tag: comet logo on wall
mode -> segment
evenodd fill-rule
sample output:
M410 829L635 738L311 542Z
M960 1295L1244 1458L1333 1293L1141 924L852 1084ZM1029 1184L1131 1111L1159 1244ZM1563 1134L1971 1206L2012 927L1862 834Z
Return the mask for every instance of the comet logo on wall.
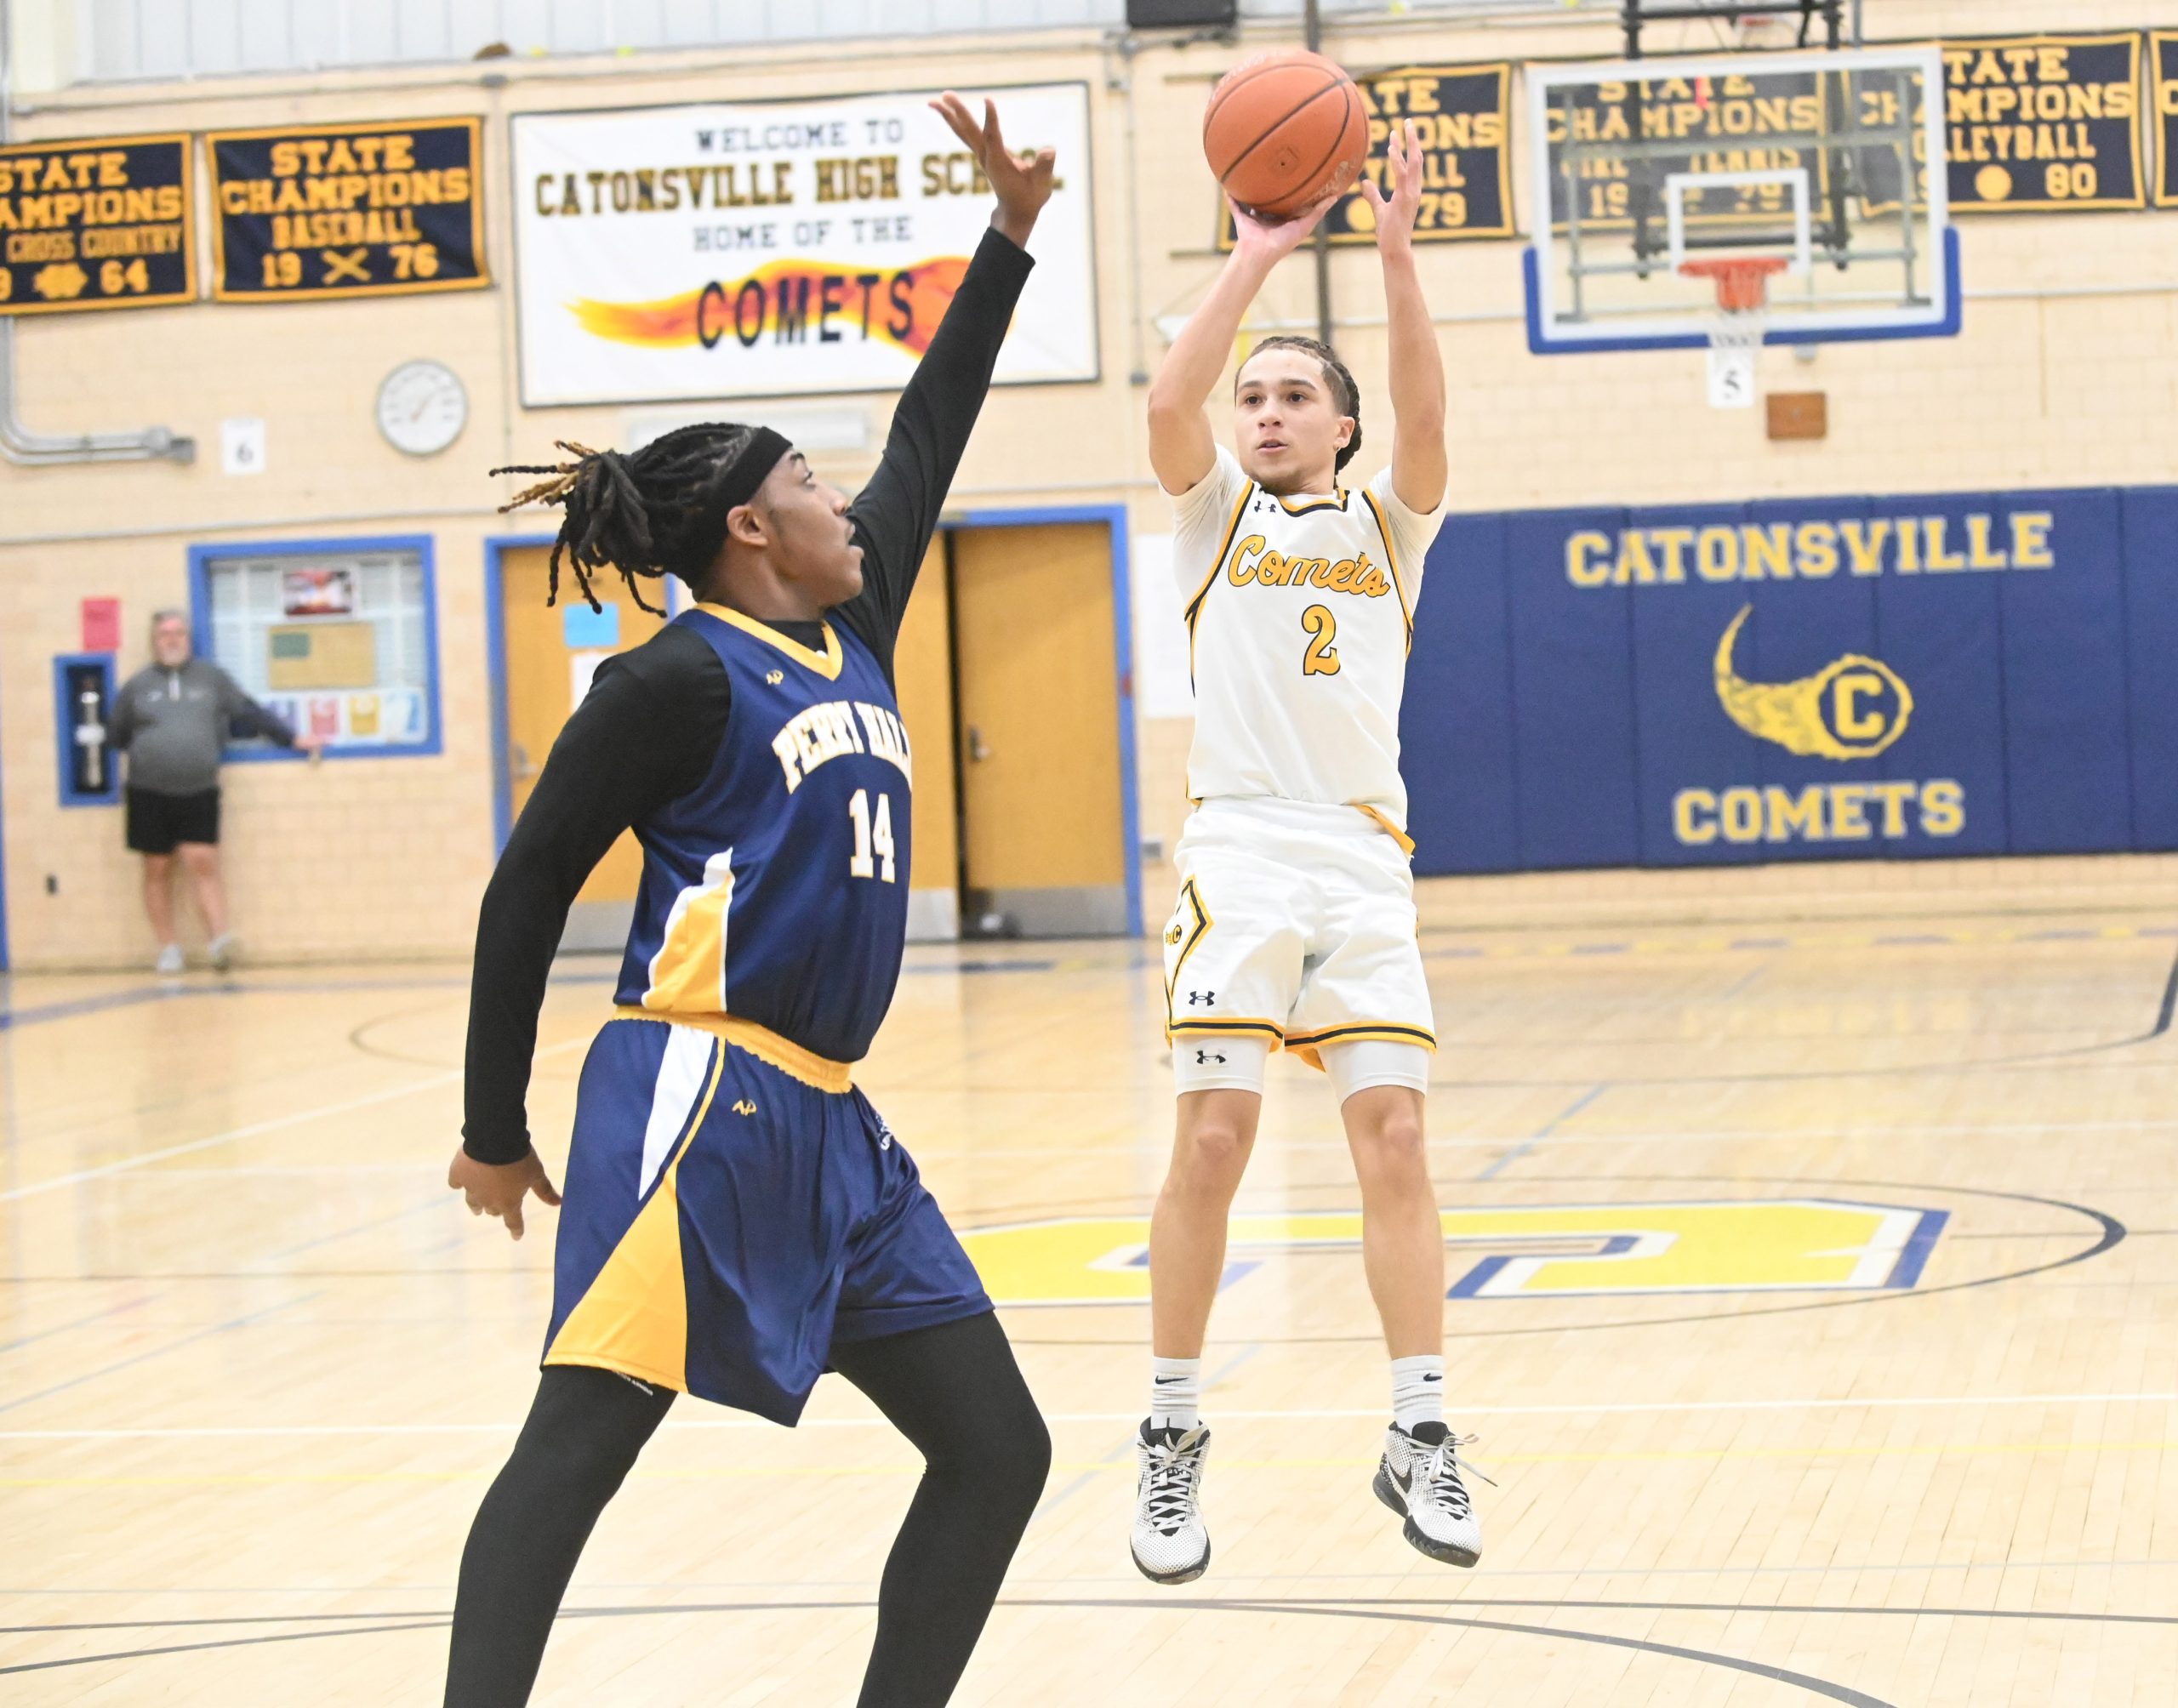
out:
M1752 683L1737 675L1734 662L1736 642L1753 607L1743 606L1720 640L1713 662L1717 697L1726 715L1742 730L1797 755L1843 761L1869 759L1885 751L1904 733L1914 704L1907 682L1882 661L1857 653L1844 654L1811 675L1783 683Z
M730 284L714 281L694 291L650 302L610 302L580 298L567 305L584 333L612 342L656 349L701 347L887 343L919 356L926 350L967 267L965 259L945 255L907 268L859 269L799 260L773 262Z

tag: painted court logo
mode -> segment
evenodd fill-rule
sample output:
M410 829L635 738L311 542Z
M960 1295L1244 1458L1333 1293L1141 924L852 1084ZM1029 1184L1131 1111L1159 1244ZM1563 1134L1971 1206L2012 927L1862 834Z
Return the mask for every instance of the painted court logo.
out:
M1719 640L1713 663L1716 695L1727 716L1743 731L1799 756L1845 761L1872 758L1885 751L1903 735L1914 706L1907 684L1884 662L1859 653L1846 653L1809 676L1782 683L1755 683L1738 676L1735 665L1736 642L1753 607L1743 606Z

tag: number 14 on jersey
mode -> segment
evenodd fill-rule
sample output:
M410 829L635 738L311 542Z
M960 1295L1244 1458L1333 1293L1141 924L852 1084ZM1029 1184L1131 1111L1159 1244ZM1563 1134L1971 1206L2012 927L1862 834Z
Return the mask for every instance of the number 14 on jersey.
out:
M850 860L850 875L859 878L880 877L887 884L896 882L895 846L889 794L879 793L873 818L868 789L858 789L847 805L854 829L854 850Z

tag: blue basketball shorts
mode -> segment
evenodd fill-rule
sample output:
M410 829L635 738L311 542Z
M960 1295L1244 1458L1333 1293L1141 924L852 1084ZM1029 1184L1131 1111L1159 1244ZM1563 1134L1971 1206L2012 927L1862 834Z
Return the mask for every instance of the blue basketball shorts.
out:
M841 1065L820 1060L760 1028L729 1018L690 1024L623 1014L602 1028L584 1062L559 1222L552 1318L543 1363L599 1367L793 1425L836 1343L874 1339L979 1314L993 1308L975 1270L905 1151Z

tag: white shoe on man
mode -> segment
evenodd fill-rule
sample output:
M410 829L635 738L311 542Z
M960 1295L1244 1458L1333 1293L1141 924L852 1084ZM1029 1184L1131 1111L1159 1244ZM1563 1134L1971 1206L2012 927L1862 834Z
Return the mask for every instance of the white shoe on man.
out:
M1210 1434L1206 1427L1153 1429L1146 1419L1137 1443L1139 1469L1137 1506L1131 1540L1133 1562L1146 1578L1163 1585L1185 1584L1200 1577L1209 1564L1211 1545L1200 1506Z
M1395 1423L1388 1429L1383 1452L1372 1488L1384 1505L1405 1517L1403 1533L1411 1545L1435 1561L1470 1569L1478 1563L1481 1548L1480 1527L1458 1469L1453 1438L1442 1423L1423 1423L1411 1434Z
M168 943L162 947L155 960L154 971L160 976L173 976L182 975L185 969L185 960L183 950L178 943Z

